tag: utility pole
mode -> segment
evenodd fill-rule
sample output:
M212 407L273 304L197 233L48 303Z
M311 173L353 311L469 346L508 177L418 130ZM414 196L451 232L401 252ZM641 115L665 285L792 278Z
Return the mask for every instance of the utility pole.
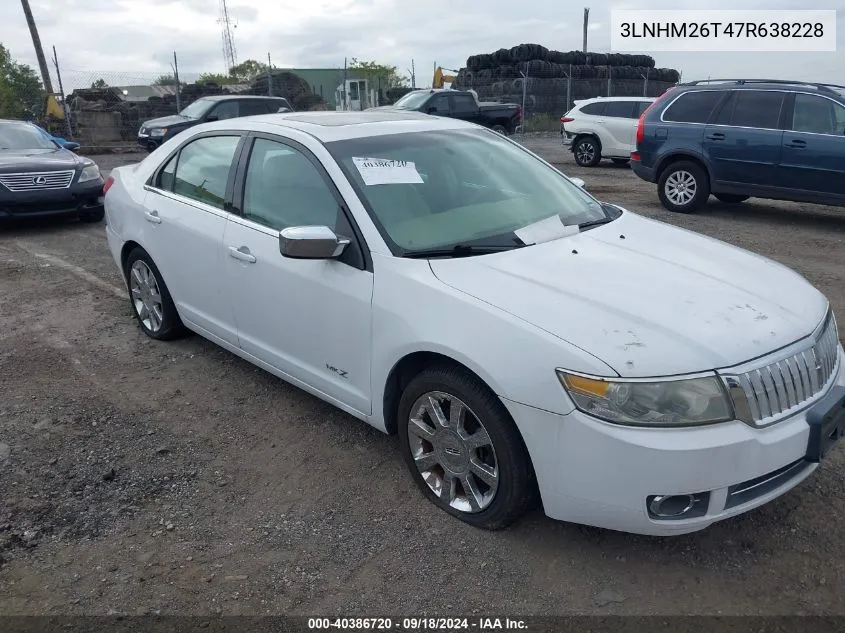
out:
M588 49L587 47L588 33L589 11L591 10L588 8L584 8L583 31L583 52L586 53Z
M173 56L173 65L174 77L176 84L176 109L177 113L181 111L181 106L180 97L181 87L178 70L178 62L177 58L176 51L174 51Z
M272 65L270 52L269 51L267 57L268 61L267 70L268 92L268 96L273 96L272 85L272 76L271 71Z
M53 53L53 60L56 70L62 104L62 110L64 114L65 126L65 130L69 138L72 131L68 108L67 108L65 96L63 89L57 54L55 46L52 47Z
M415 75L415 71L414 60L412 59L411 73L412 89L416 89Z
M53 90L49 70L33 15L29 4L29 0L21 0L22 5L26 20L28 25L35 50L45 90L48 94L53 94Z

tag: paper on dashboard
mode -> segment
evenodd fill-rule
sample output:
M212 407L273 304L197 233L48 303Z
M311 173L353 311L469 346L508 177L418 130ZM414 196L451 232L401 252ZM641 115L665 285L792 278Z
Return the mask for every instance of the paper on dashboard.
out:
M526 244L537 244L572 235L579 233L581 229L576 225L564 225L559 215L554 215L547 218L518 229L514 231L518 238Z
M416 167L414 162L408 161L361 157L353 157L353 161L366 186L388 184L420 184L424 182Z

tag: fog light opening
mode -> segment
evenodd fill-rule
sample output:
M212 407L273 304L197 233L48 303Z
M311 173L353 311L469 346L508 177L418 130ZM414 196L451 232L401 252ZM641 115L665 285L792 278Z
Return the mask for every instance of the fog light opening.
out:
M695 508L697 501L696 496L691 494L685 495L660 495L652 497L649 502L649 511L654 517L663 519L674 518L681 518L688 514Z

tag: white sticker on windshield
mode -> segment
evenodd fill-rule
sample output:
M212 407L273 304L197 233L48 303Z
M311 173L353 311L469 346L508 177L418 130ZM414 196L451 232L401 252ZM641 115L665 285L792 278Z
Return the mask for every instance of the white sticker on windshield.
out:
M525 245L537 244L579 233L581 229L576 225L564 225L559 215L554 215L547 218L526 226L514 231L518 238L522 240Z
M366 185L399 184L420 184L424 182L417 170L414 162L386 159L353 157L353 161Z

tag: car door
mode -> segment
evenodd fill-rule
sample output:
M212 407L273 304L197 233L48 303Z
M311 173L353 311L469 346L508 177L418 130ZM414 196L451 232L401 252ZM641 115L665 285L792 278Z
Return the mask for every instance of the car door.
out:
M845 196L845 106L825 96L802 93L795 93L786 131L783 136L783 153L778 172L779 186L837 199Z
M602 118L605 135L609 140L607 144L603 140L602 154L606 156L623 156L627 158L634 148L636 125L634 101L627 101L616 100L606 102Z
M358 412L370 414L371 305L373 289L373 273L367 269L364 246L357 238L343 201L318 159L297 140L267 135L255 135L250 147L245 149L238 179L237 215L231 216L224 232L224 286L236 320L239 344L244 351L282 373L321 392ZM287 258L280 253L280 231L290 226L330 226L338 234L351 240L339 259L316 260Z
M456 94L450 96L451 100L451 109L453 117L476 124L481 123L480 118L480 110L474 98L471 94L462 93Z
M745 191L751 191L750 187L773 187L777 185L777 166L780 161L783 132L782 122L786 95L783 91L743 89L730 91L728 97L717 110L711 123L706 126L702 142L703 151L709 159L713 182L730 185L742 185Z
M210 110L206 117L206 121L220 121L241 116L240 107L240 101L235 99L231 99L229 100L221 101Z
M438 93L431 97L431 98L426 104L424 110L426 113L438 116L446 116L451 117L453 115L448 94L444 93Z
M160 271L182 318L209 334L233 345L237 344L235 322L229 303L221 293L222 263L222 245L227 219L227 204L234 182L234 160L244 135L233 132L204 133L186 143L154 175L147 188L145 219L149 222L149 234L144 244Z

